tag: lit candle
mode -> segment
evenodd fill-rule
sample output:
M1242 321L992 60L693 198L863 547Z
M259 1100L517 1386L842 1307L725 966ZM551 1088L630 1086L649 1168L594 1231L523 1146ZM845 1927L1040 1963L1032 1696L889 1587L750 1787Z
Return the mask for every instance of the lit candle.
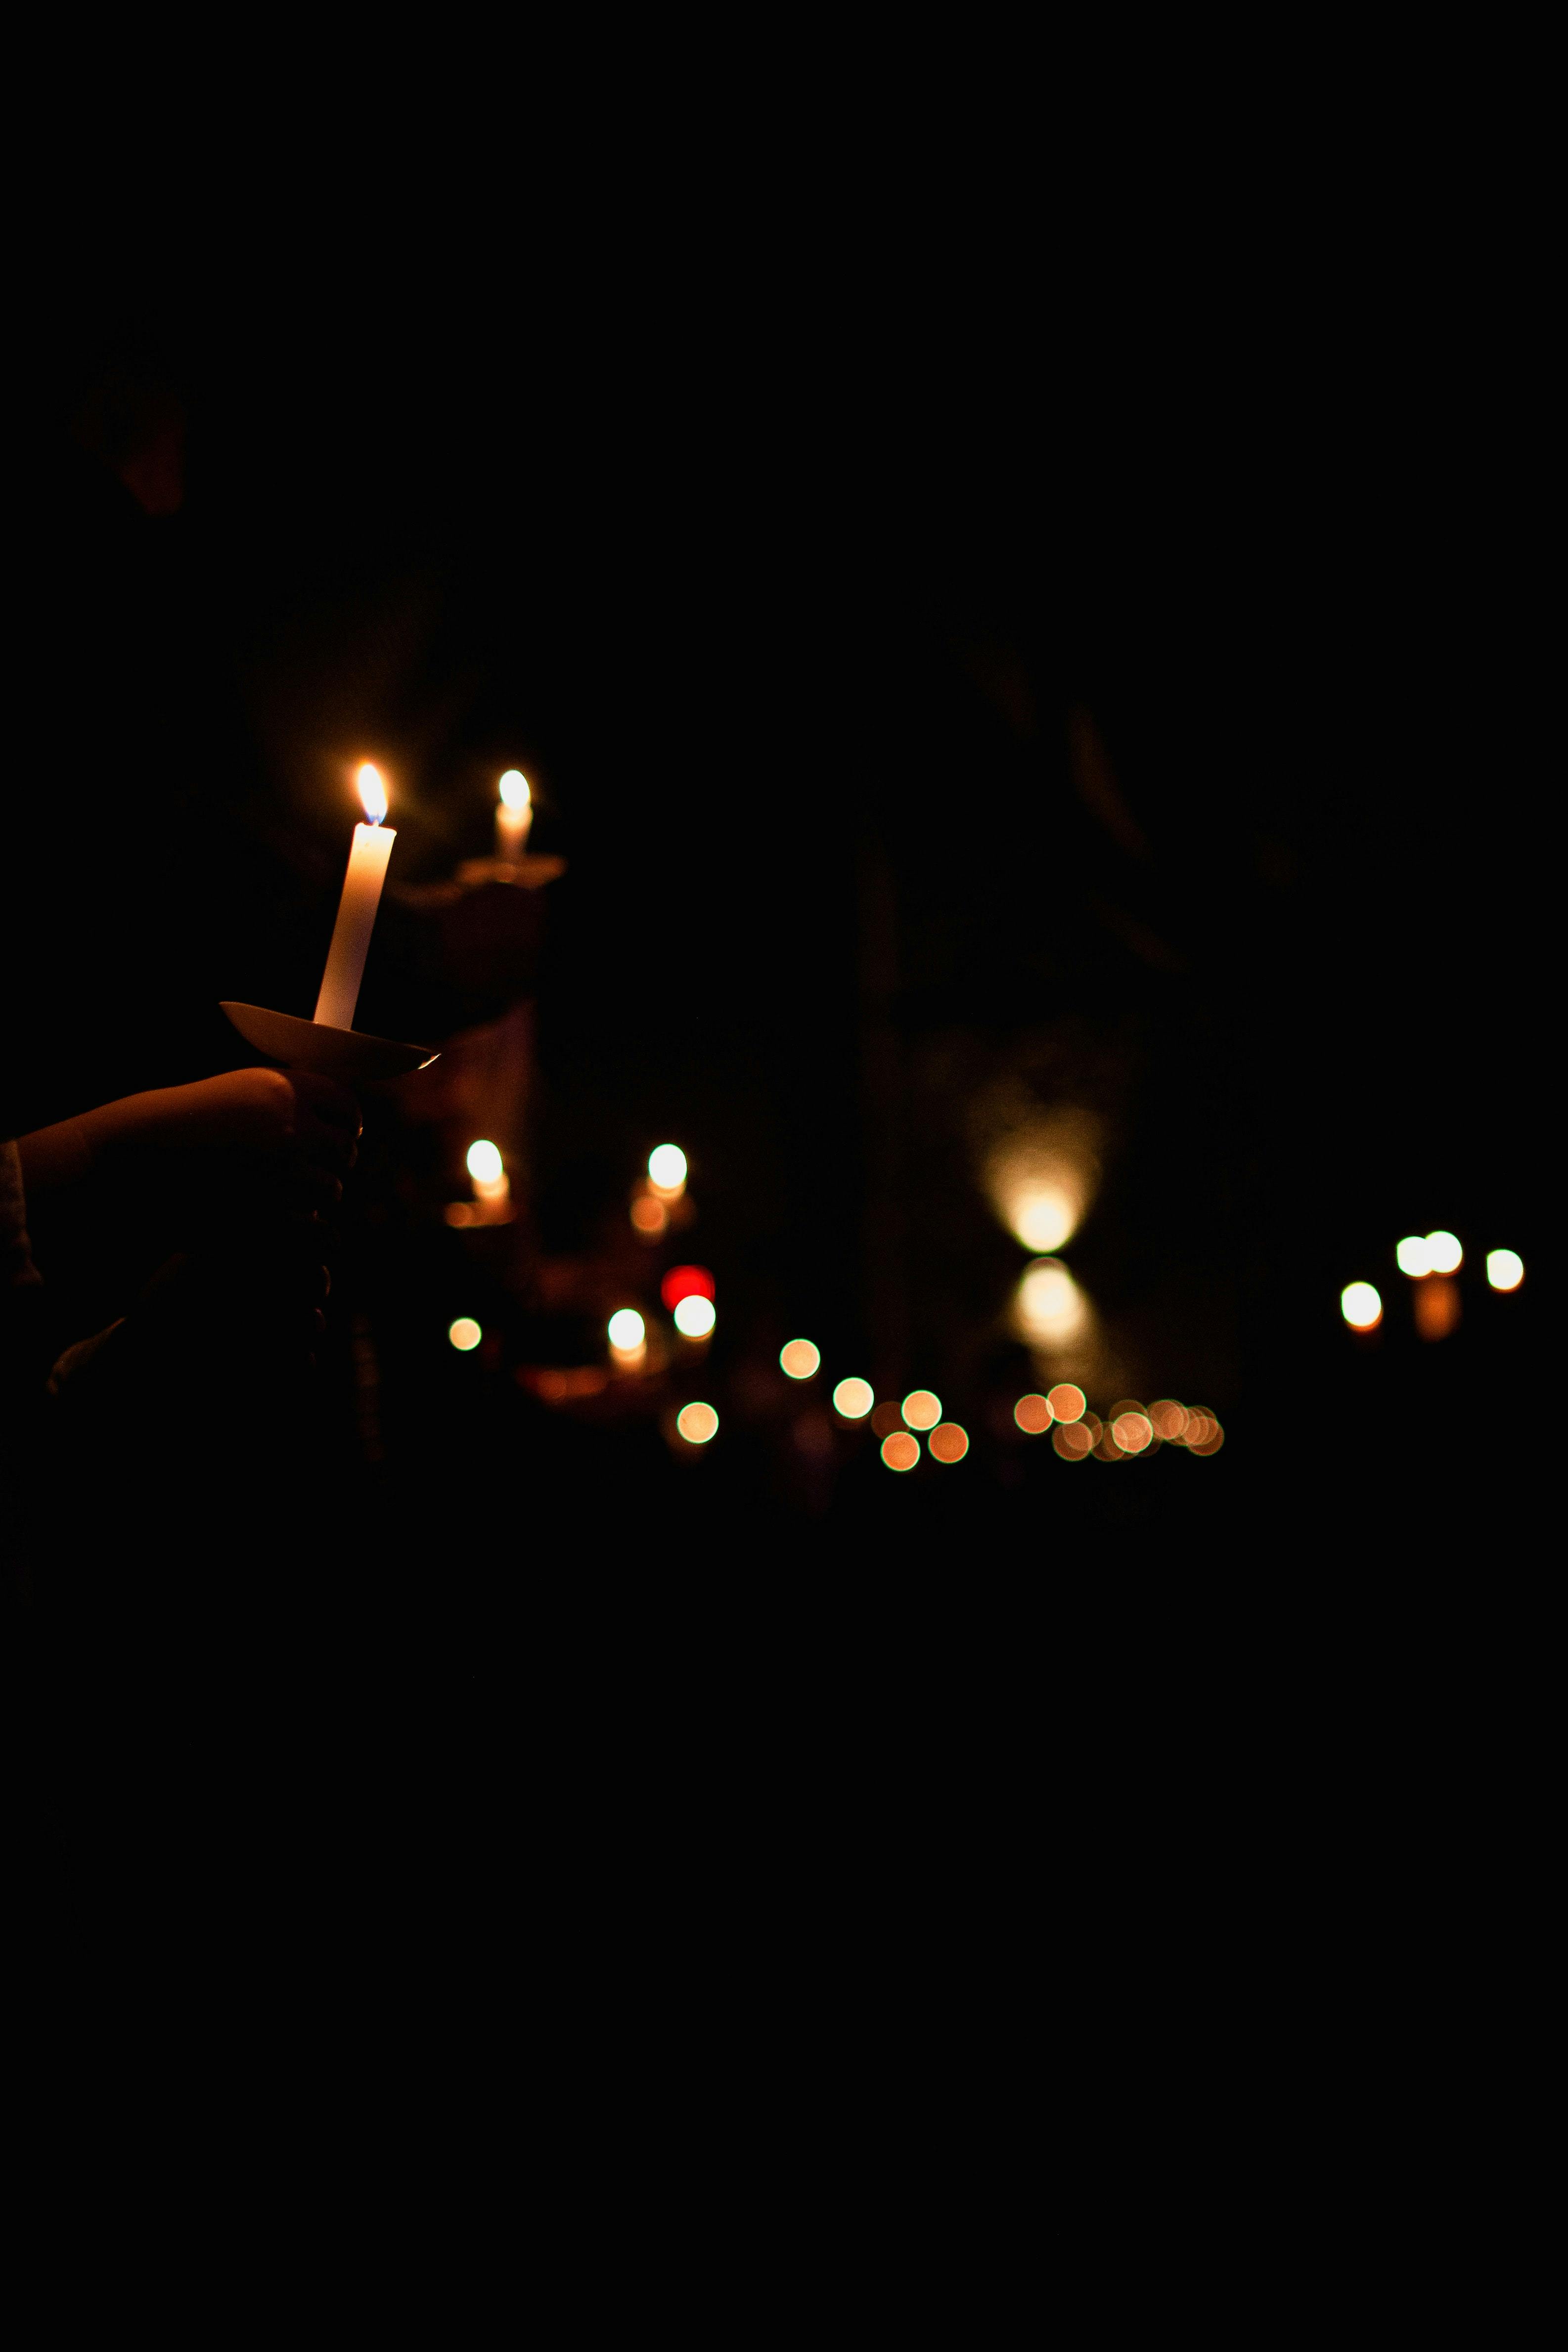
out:
M499 860L511 865L521 860L531 824L531 796L529 782L521 772L511 769L500 778L500 799L496 812L496 854Z
M357 772L356 782L368 821L355 825L344 884L313 1023L343 1030L352 1029L364 967L395 831L383 824L388 804L384 785L376 769L366 762Z

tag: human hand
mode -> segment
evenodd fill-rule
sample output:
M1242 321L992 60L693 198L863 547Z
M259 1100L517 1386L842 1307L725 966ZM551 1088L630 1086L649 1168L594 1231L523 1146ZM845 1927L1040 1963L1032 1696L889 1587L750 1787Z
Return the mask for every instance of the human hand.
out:
M226 1190L237 1177L313 1212L342 1198L342 1175L353 1164L361 1126L358 1106L347 1091L316 1074L255 1067L187 1085L131 1096L20 1139L25 1181L33 1189L76 1180L104 1160L145 1161L172 1154L191 1157L193 1177L202 1162L207 1182Z

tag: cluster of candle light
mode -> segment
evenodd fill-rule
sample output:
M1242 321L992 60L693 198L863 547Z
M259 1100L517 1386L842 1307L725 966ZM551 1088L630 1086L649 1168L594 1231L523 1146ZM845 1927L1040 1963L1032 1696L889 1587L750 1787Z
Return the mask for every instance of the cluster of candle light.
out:
M1442 1284L1458 1272L1463 1263L1463 1247L1457 1236L1444 1229L1421 1236L1405 1236L1395 1246L1395 1260L1400 1271L1413 1281L1426 1284L1435 1276ZM1346 1324L1361 1333L1375 1329L1383 1320L1384 1300L1375 1286L1367 1281L1355 1281L1345 1286L1341 1295L1341 1312ZM1496 1293L1516 1292L1524 1278L1523 1260L1516 1252L1506 1248L1489 1251L1485 1262L1488 1285ZM1457 1304L1452 1301L1450 1290L1437 1288L1426 1295L1428 1301L1441 1301L1441 1308L1423 1305L1418 1293L1418 1324L1426 1337L1444 1337L1458 1322Z
M1185 1405L1169 1397L1147 1405L1130 1398L1110 1405L1103 1420L1089 1409L1083 1391L1072 1382L1062 1382L1045 1394L1032 1392L1019 1399L1014 1409L1014 1421L1030 1437L1050 1432L1054 1450L1062 1460L1081 1461L1090 1456L1107 1462L1151 1456L1163 1444L1175 1444L1206 1458L1219 1452L1226 1436L1218 1417L1205 1408Z

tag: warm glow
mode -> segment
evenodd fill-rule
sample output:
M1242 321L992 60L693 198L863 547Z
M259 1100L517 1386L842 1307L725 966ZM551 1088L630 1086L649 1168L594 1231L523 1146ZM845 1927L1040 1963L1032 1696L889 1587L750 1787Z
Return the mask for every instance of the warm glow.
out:
M1422 1237L1407 1236L1396 1244L1395 1255L1399 1270L1411 1278L1422 1278L1433 1271L1427 1241Z
M712 1332L717 1318L711 1300L699 1294L691 1294L680 1299L673 1310L673 1318L676 1328L686 1339L696 1339L705 1338Z
M1062 1423L1075 1423L1081 1420L1086 1409L1087 1401L1083 1390L1071 1382L1062 1382L1054 1386L1048 1393L1047 1401L1057 1421Z
M871 1416L871 1425L876 1435L880 1439L896 1433L905 1427L900 1406L892 1401L883 1401L876 1405Z
M917 1390L905 1397L902 1407L903 1419L908 1427L925 1432L934 1427L942 1415L940 1399L930 1391Z
M1064 1343L1080 1336L1088 1320L1087 1302L1068 1269L1053 1259L1043 1259L1027 1270L1020 1281L1016 1300L1018 1317L1025 1334L1031 1341L1048 1346Z
M1060 1458L1070 1461L1081 1461L1087 1458L1096 1441L1083 1423L1058 1423L1052 1433L1052 1445Z
M1373 1328L1382 1319L1383 1305L1379 1293L1371 1284L1355 1281L1342 1291L1342 1313L1347 1324L1359 1331Z
M500 780L500 797L507 808L520 811L531 805L531 789L525 777L520 771L512 770L503 773Z
M630 1213L631 1220L637 1231L643 1235L656 1238L663 1233L668 1220L668 1214L664 1202L652 1195L639 1195L631 1204Z
M494 1185L502 1179L504 1172L500 1152L492 1141L479 1139L469 1146L466 1159L466 1164L470 1176L478 1185Z
M1225 1434L1217 1417L1212 1413L1194 1409L1189 1423L1203 1424L1201 1434L1196 1434L1190 1424L1187 1443L1190 1453L1210 1457L1219 1451L1225 1441Z
M377 769L368 761L359 768L355 780L358 792L368 822L373 824L380 824L386 815L389 803L384 783Z
M1156 1435L1167 1442L1177 1442L1184 1436L1188 1418L1185 1408L1177 1401L1171 1399L1157 1400L1148 1409L1149 1417Z
M647 1164L648 1179L658 1192L667 1197L678 1196L683 1189L687 1179L688 1166L686 1156L679 1147L667 1143L657 1147L650 1154Z
M1486 1263L1488 1283L1495 1291L1508 1292L1516 1289L1522 1283L1524 1269L1522 1259L1511 1250L1501 1249L1489 1252Z
M1418 1335L1425 1340L1433 1341L1447 1338L1457 1328L1461 1317L1461 1302L1458 1286L1447 1277L1437 1276L1421 1285L1414 1296L1415 1320Z
M920 1441L907 1431L896 1431L885 1439L881 1447L881 1457L885 1465L894 1471L906 1472L914 1468L920 1457Z
M944 1464L953 1464L963 1459L969 1450L969 1438L962 1426L952 1423L942 1423L931 1433L928 1441L929 1450L934 1459Z
M458 1351L468 1352L478 1347L482 1338L481 1326L472 1318L463 1317L456 1319L449 1325L448 1335L450 1343Z
M1121 1411L1114 1416L1111 1426L1116 1443L1125 1454L1137 1454L1146 1450L1152 1441L1155 1433L1152 1421L1140 1408Z
M805 1339L797 1339L787 1343L782 1350L779 1360L785 1374L793 1380L803 1381L813 1377L820 1367L820 1352L814 1343Z
M1065 1244L1076 1228L1078 1218L1075 1203L1062 1189L1047 1184L1024 1192L1017 1199L1011 1222L1018 1239L1029 1249L1041 1253L1055 1251Z
M1019 1429L1031 1435L1042 1433L1050 1426L1055 1416L1049 1401L1043 1395L1032 1393L1020 1398L1014 1408L1014 1419Z
M1065 1107L1047 1112L1006 1087L979 1112L983 1124L1000 1129L984 1154L984 1182L997 1214L1021 1243L1030 1250L1048 1254L1064 1246L1081 1223L1094 1192L1098 1174L1097 1124L1088 1113Z
M1426 1235L1426 1243L1431 1272L1440 1276L1449 1276L1459 1270L1463 1258L1462 1247L1457 1236L1446 1231L1438 1230Z
M618 1311L610 1318L607 1328L609 1340L612 1347L623 1352L634 1350L645 1343L645 1325L643 1317L636 1309L626 1308Z
M869 1412L875 1401L874 1391L869 1383L858 1377L850 1377L840 1381L833 1391L833 1404L844 1419L854 1420L862 1419Z
M683 1407L677 1418L677 1427L681 1436L693 1444L706 1444L715 1434L719 1425L719 1417L714 1408L706 1402L694 1402Z

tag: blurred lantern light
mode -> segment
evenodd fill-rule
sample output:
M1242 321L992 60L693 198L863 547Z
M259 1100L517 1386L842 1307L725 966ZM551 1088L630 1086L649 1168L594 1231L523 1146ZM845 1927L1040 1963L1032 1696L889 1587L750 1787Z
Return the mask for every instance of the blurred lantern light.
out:
M692 1444L705 1444L712 1439L719 1426L719 1417L714 1408L703 1402L692 1402L682 1408L677 1417L677 1427L681 1436Z
M716 1319L715 1310L711 1300L699 1294L692 1294L681 1299L674 1309L673 1318L676 1328L685 1338L695 1339L707 1337L713 1330Z
M919 1440L906 1430L893 1432L885 1439L880 1449L882 1460L887 1466L897 1472L906 1472L914 1468L919 1460L921 1449Z
M461 1352L468 1352L479 1346L483 1336L480 1325L472 1318L463 1317L455 1319L448 1327L448 1339L453 1348Z
M1430 1270L1439 1276L1450 1276L1459 1270L1463 1258L1462 1247L1457 1236L1450 1233L1439 1230L1425 1236Z
M661 1297L667 1308L672 1311L684 1299L697 1296L711 1301L717 1293L714 1277L708 1269L695 1265L682 1265L669 1269L663 1277L660 1287Z
M1087 1458L1095 1442L1089 1431L1079 1421L1068 1423L1059 1423L1052 1430L1052 1446L1060 1458L1069 1461L1081 1461Z
M1032 1393L1019 1399L1014 1408L1014 1418L1018 1429L1031 1435L1042 1433L1050 1426L1055 1416L1049 1401L1043 1395Z
M942 1418L941 1400L931 1391L918 1390L904 1397L902 1407L903 1420L909 1427L923 1432L932 1429Z
M478 1186L493 1186L504 1181L504 1171L501 1154L493 1142L481 1139L471 1144L467 1154L466 1162L468 1173Z
M1396 1244L1396 1262L1401 1272L1413 1278L1423 1278L1433 1271L1428 1242L1421 1237L1410 1236L1403 1239Z
M647 1164L648 1178L657 1193L668 1199L678 1197L683 1190L687 1180L688 1165L686 1156L679 1147L667 1143L658 1147L650 1153Z
M664 1202L653 1194L641 1194L631 1202L630 1216L635 1229L644 1237L656 1238L664 1232L668 1220L668 1213Z
M369 824L380 824L387 814L389 803L384 783L378 770L371 763L367 762L361 765L356 774L356 788Z
M1523 1260L1511 1250L1500 1249L1489 1252L1486 1259L1487 1279L1491 1288L1500 1292L1516 1290L1522 1282L1524 1272Z
M942 1464L955 1464L965 1456L969 1449L969 1441L966 1432L958 1423L943 1422L932 1431L928 1441L929 1450L934 1459Z
M608 1338L612 1347L622 1352L628 1352L642 1347L645 1341L646 1328L643 1317L636 1309L626 1308L612 1314L607 1328Z
M1068 1270L1054 1259L1047 1258L1028 1268L1020 1281L1016 1301L1018 1318L1026 1337L1040 1345L1058 1345L1079 1338L1088 1323L1088 1309L1084 1296Z
M820 1350L808 1339L797 1339L788 1342L781 1351L779 1361L784 1371L791 1380L803 1381L813 1377L819 1368L821 1360Z
M870 1411L875 1402L874 1391L869 1383L858 1377L850 1377L840 1381L833 1390L833 1404L844 1419L854 1420L863 1419Z
M884 1438L904 1428L903 1417L900 1406L891 1401L883 1401L876 1405L871 1416L871 1425L878 1438Z
M1378 1291L1369 1283L1355 1281L1342 1289L1341 1302L1342 1318L1350 1327L1358 1330L1371 1330L1382 1320L1383 1304Z
M520 771L509 770L500 776L499 786L500 799L507 808L515 811L529 807L531 803L531 789L525 777Z
M1071 1423L1080 1421L1085 1412L1087 1402L1083 1390L1073 1383L1062 1381L1049 1391L1047 1400L1052 1413L1059 1423Z
M1012 1222L1017 1238L1030 1250L1045 1253L1061 1248L1071 1236L1079 1222L1076 1205L1062 1188L1047 1184L1022 1193L1017 1200Z
M1220 1450L1225 1441L1225 1433L1216 1416L1210 1412L1204 1412L1200 1415L1194 1411L1194 1419L1201 1418L1205 1425L1202 1436L1195 1439L1189 1434L1188 1452L1204 1456L1211 1456Z
M1167 1442L1178 1442L1184 1434L1187 1418L1186 1410L1179 1402L1172 1399L1156 1400L1148 1409L1149 1418L1157 1436Z

